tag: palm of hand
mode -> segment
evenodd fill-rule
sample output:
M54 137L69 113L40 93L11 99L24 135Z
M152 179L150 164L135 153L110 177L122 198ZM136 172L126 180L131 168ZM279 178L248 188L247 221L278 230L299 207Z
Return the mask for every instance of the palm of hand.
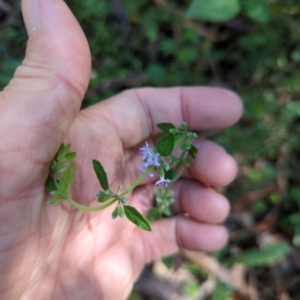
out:
M15 172L13 178L8 177L6 187L20 181L23 187L17 190L17 194L13 192L5 200L4 206L5 210L15 216L8 228L2 232L6 245L2 248L0 259L4 261L9 258L10 263L6 264L7 271L10 276L6 278L14 288L13 282L20 282L23 278L23 284L17 292L22 292L25 299L33 299L37 297L54 298L60 298L63 293L68 297L78 297L78 292L88 298L123 299L129 292L135 279L145 263L149 260L145 233L126 220L120 220L112 221L110 212L106 211L93 213L87 213L75 210L66 205L58 207L53 207L46 205L48 196L44 189L45 176L49 167L49 161L42 163L40 167L36 169L36 162L29 159L24 159L20 172ZM123 142L117 134L117 130L113 126L97 113L97 107L79 113L71 128L67 139L74 146L72 150L77 151L78 168L73 192L75 199L86 205L90 205L91 200L95 200L95 193L99 188L99 184L93 171L91 162L93 158L101 159L106 163L112 189L117 188L119 180L123 178L122 186L127 187L139 173L135 162L138 158L138 151L130 149L123 151ZM35 180L29 180L24 184L24 174L29 174L33 166L35 170ZM22 157L30 157L33 150L25 147ZM1 216L0 222L8 221L5 216ZM95 282L95 278L101 278L101 283ZM143 199L149 201L148 208L152 199ZM118 289L113 288L118 282ZM142 197L145 198L145 193L141 192ZM105 269L105 277L101 276ZM10 264L14 261L15 268ZM25 144L20 139L19 144ZM11 157L6 161L12 161ZM12 143L8 137L8 142Z
M77 170L73 192L73 199L85 205L94 205L95 193L100 187L92 168L92 159L99 159L106 168L112 189L121 184L121 189L127 188L138 175L141 162L138 150L140 144L155 133L155 123L167 121L179 125L184 118L194 129L222 128L235 122L241 114L241 105L236 96L225 91L201 88L185 89L147 89L127 92L79 113L78 109L89 80L89 52L84 36L75 20L68 10L63 1L40 1L40 14L45 16L29 40L26 59L10 84L0 95L0 134L2 141L0 152L1 185L0 190L0 266L1 272L0 293L4 299L24 298L31 299L125 299L136 278L146 262L174 252L180 247L211 250L223 245L226 239L225 231L216 225L202 223L217 223L223 220L229 210L226 200L206 186L227 184L234 178L236 171L235 163L221 148L209 142L197 140L202 150L193 167L178 184L174 186L176 202L174 209L176 214L189 213L192 218L180 216L156 222L151 233L142 231L126 220L111 220L110 210L93 213L76 211L65 204L56 208L46 205L47 196L44 186L48 173L50 163L63 140L72 144L72 150L77 152ZM137 188L130 197L129 203L144 212L152 205L154 180L147 179L144 184ZM51 27L54 22L70 29L67 34ZM203 212L195 209L200 202ZM198 101L198 95L208 100ZM219 107L214 112L210 107ZM183 202L183 194L188 200ZM65 65L61 69L61 60ZM60 13L65 18L59 19ZM225 102L219 100L221 95Z
M132 287L134 281L145 264L151 260L175 252L179 246L200 248L191 241L186 242L184 238L192 240L193 236L183 237L184 231L180 231L180 224L188 221L177 217L157 222L153 227L154 232L150 233L142 231L127 220L111 220L111 209L93 213L87 213L70 208L68 204L56 207L46 205L48 195L45 193L44 186L50 161L48 159L37 168L36 161L24 160L21 171L14 174L14 179L8 177L6 188L10 185L9 180L22 186L5 199L4 205L6 213L1 215L0 223L7 222L7 212L14 217L2 236L6 243L1 252L0 260L4 261L12 288L15 281L24 283L19 289L25 299L33 299L39 297L56 299L64 295L66 299L80 297L108 299L125 299ZM141 142L151 131L143 121L143 115L130 124L130 128L124 127L123 137L119 135L119 124L110 124L106 115L111 113L110 108L114 108L118 116L118 106L125 115L127 102L131 103L129 114L136 114L135 107L140 110L144 107L135 97L133 92L127 92L108 101L81 112L72 125L66 138L72 145L72 150L77 152L77 170L73 193L74 200L86 205L94 205L95 193L101 188L92 168L92 159L99 159L105 165L112 190L116 190L120 182L122 190L129 186L139 175L139 166L142 162L138 149ZM152 204L153 196L152 192L155 179L145 179L145 183L136 189L127 201L144 213ZM219 222L227 212L215 210L207 220L197 216L198 221ZM33 179L24 184L24 174L28 174L35 168ZM199 195L195 195L190 201L190 207L184 210L190 214L194 204ZM224 238L217 241L218 237L207 249L217 247L224 242ZM31 157L30 153L33 149L25 147L22 157ZM193 189L193 183L186 183L186 190ZM135 128L141 128L135 134L126 132ZM189 182L191 174L187 174L183 181ZM204 142L203 148L215 147ZM148 89L142 91L150 94L155 90ZM177 194L177 203L181 197ZM199 247L206 249L205 244ZM5 161L12 161L11 157ZM14 260L14 267L10 264ZM114 288L117 282L118 288Z
M4 261L9 258L6 268L10 276L5 278L10 282L13 289L13 282L23 282L18 293L25 289L24 298L33 299L39 296L56 299L63 293L69 297L78 296L78 290L83 296L92 299L104 294L103 299L121 299L126 297L132 287L132 283L147 260L148 251L144 251L145 243L145 233L126 220L111 221L111 215L108 211L93 213L87 213L75 210L65 205L58 207L52 207L46 205L48 195L45 194L44 185L46 172L45 165L49 167L49 162L41 164L41 168L36 168L35 161L24 159L21 171L14 174L14 179L12 183L7 181L6 187L17 182L22 182L22 188L17 190L17 195L12 191L3 204L5 210L15 216L9 227L2 230L2 237L7 244L1 250L0 260ZM132 181L132 177L138 174L135 164L129 162L132 158L131 152L137 152L129 149L123 154L123 144L114 127L98 115L98 121L94 122L92 118L94 110L81 112L74 122L67 139L74 145L74 149L78 154L79 166L73 192L76 200L82 201L85 205L89 205L90 200L95 200L95 193L100 187L91 166L92 159L100 157L108 166L108 174L113 188L117 186L121 174L125 179L122 185L129 186ZM28 174L35 166L35 180L29 180L25 185L23 174ZM25 147L22 157L30 157L30 149ZM7 217L1 215L1 222L8 221ZM101 278L101 283L95 282L95 278ZM113 288L117 281L118 289ZM101 276L105 269L105 277ZM100 145L103 140L105 145ZM14 261L13 267L10 261Z

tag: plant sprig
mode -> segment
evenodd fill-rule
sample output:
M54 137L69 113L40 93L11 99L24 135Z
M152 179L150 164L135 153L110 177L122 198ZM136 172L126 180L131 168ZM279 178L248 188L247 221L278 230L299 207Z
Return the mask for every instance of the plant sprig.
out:
M142 173L125 191L119 193L119 188L115 193L110 187L106 172L102 164L97 159L92 161L93 167L99 182L102 189L96 193L97 201L102 204L99 206L87 206L79 204L71 198L71 188L75 176L76 166L74 160L76 153L70 152L71 144L66 145L62 144L51 164L50 171L46 184L46 187L50 194L49 204L54 205L58 205L64 200L77 209L89 212L102 210L116 203L116 206L112 213L112 218L126 218L144 230L151 231L150 221L156 220L162 217L172 216L170 207L174 201L172 192L170 188L173 183L179 179L184 169L189 166L196 157L197 153L197 148L191 143L198 135L190 130L184 121L181 129L177 129L172 123L161 123L156 126L162 131L162 135L156 144L155 149L150 148L147 142L145 146L140 149L144 166L141 167ZM148 211L147 218L132 206L126 204L126 196L148 176L153 177L153 172L158 172L159 178L154 185L161 186L155 191L156 199L156 206ZM180 157L176 157L173 153L177 146L181 151Z

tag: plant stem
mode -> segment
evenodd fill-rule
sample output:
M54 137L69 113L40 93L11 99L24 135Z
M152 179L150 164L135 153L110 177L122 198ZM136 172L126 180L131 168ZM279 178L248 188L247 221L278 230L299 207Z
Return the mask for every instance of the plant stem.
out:
M131 192L141 181L142 183L142 181L154 168L154 166L149 166L143 173L143 174L138 177L129 188L128 188L119 195L120 196L124 196Z
M64 200L66 200L70 203L69 204L76 208L80 210L92 212L90 211L99 211L104 209L115 203L119 199L114 199L110 201L103 205L94 207L91 207L79 204L69 197L68 197Z
M179 145L186 137L183 135L175 142L175 147Z
M164 190L163 198L164 196L165 198L167 194L171 187L172 183L178 179L181 175L181 174L178 176L176 176L176 172L177 173L180 166L180 164L178 163L175 168L174 171L175 176L175 180L173 179L170 184L168 184ZM179 159L181 160L179 161L182 161L184 157L185 153L186 155L187 150L183 150L181 154ZM181 142L183 140L182 138ZM179 144L178 142L177 145Z
M93 211L99 211L104 209L110 206L116 202L120 200L116 198L115 198L103 205L99 206L92 207L88 206L82 205L78 203L68 196L65 199L69 204L77 209L84 211L92 212ZM130 192L154 169L154 166L149 166L142 175L137 178L131 186L119 195L120 196L122 197L126 195ZM57 186L57 182L55 179L55 183Z
M181 163L183 159L187 151L188 150L183 150L181 154L179 160L180 158ZM175 175L178 170L180 166L180 164L178 163L175 168L174 171Z

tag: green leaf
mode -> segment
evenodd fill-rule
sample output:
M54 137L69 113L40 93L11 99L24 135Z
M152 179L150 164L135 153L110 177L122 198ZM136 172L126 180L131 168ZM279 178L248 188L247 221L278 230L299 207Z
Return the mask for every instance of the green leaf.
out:
M198 137L198 134L195 132L189 131L187 134L190 139L194 139Z
M152 208L148 210L147 215L147 219L149 219L151 221L155 221L161 218L162 218L162 214L160 209L158 208Z
M68 165L64 163L65 164L59 164L58 163L57 168L55 172L58 173L63 173L68 167Z
M172 265L173 265L174 259L175 258L172 254L171 256L165 257L164 256L161 260L165 266L169 269L171 269Z
M52 198L48 200L47 203L51 205L55 205L59 204L60 200L57 198Z
M189 296L190 297L196 297L199 290L199 283L197 281L193 280L191 281L190 281L185 285L183 290L184 290L185 295ZM221 299L222 298L218 299L221 300Z
M290 214L288 217L288 218L293 225L296 226L298 226L296 225L300 226L300 213L298 212L296 213Z
M121 203L125 204L127 202L127 198L125 197L118 197L121 202Z
M99 161L95 160L93 160L93 166L96 174L101 186L104 190L108 190L109 188L109 186L107 176L105 171L102 165Z
M161 86L165 80L166 74L165 68L163 65L159 64L150 64L146 71L149 77L151 82L155 85Z
M48 192L49 190L49 192L57 190L57 187L55 183L55 179L53 177L49 176L48 177L45 185L47 190Z
M278 262L278 261L282 260L286 256L289 251L289 245L285 242L280 242L267 246L261 250L255 249L251 249L242 253L233 260L235 262L242 263L248 266L253 267L268 266Z
M65 146L63 143L62 143L59 148L56 155L56 159L58 156L58 155L62 155L59 153L62 153Z
M217 282L217 283L214 290L212 298L212 300L229 300L233 299L232 296L232 289L224 284L218 281Z
M176 127L171 123L160 123L156 125L158 126L157 127L162 131L165 133L169 133L169 130L172 129L176 129Z
M112 219L116 219L118 217L119 213L118 214L119 208L119 206L117 206L112 213Z
M268 6L265 2L264 0L247 0L245 1L244 2L244 9L247 16L255 21L263 23L267 23L269 21L270 17L270 11Z
M176 128L171 128L169 131L169 133L171 133L175 135L179 133L181 137L181 135L182 135L180 131L181 130L179 130Z
M189 127L188 129L188 126L186 122L182 122L182 128L184 131L188 131Z
M162 160L162 164L163 168L165 171L169 171L170 170L170 166L166 161Z
M76 168L74 163L71 163L64 172L61 177L59 183L59 190L61 193L63 195L67 197L69 193L69 191L71 187L72 182L74 178L75 172L75 168Z
M182 161L180 159L172 155L171 154L170 158L173 164L178 164Z
M124 205L124 209L126 217L140 228L145 230L150 231L152 230L149 221L138 211L133 207L128 205Z
M61 192L57 190L54 190L50 192L51 196L58 198L62 198L64 195L63 196Z
M207 1L203 0L194 0L190 5L186 13L187 17L194 19L197 19L206 21L217 22L226 21L231 19L240 12L240 5L238 0L211 0Z
M118 210L118 214L120 218L123 218L125 216L125 212L123 207L120 205Z
M165 176L165 172L163 168L159 168L159 171L158 172L160 177L164 177Z
M105 191L105 192L103 191L101 191L97 193L98 199L97 201L101 203L105 202L106 201L111 198L111 195Z
M62 144L59 149L57 155L58 162L59 161L64 161L65 156L66 156L70 149L71 145L72 144L68 144L66 145Z
M157 142L156 147L157 151L160 155L164 157L169 156L171 155L174 149L175 145L175 138L173 134L167 134L167 135L163 137Z
M191 145L191 147L188 151L188 152L192 159L195 159L197 155L198 151L198 149L193 145Z
M170 209L170 205L166 204L165 204L162 209L162 213L165 217L166 216L170 217L172 214Z
M64 161L68 161L72 159L76 156L76 152L69 152L71 153L67 153L65 156L63 161L66 162Z
M53 172L57 173L58 169L58 165L56 161L54 159L51 163L51 164L50 168L54 171Z
M187 150L187 151L191 148L191 144L192 145L190 140L188 140L182 144L180 148L182 150Z

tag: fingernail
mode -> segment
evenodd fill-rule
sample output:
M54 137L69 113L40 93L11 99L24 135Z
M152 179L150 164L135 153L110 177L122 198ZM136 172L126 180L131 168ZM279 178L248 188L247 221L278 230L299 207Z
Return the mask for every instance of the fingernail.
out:
M22 0L22 11L23 17L27 31L28 35L30 36L36 29L38 25L39 19L39 0Z

